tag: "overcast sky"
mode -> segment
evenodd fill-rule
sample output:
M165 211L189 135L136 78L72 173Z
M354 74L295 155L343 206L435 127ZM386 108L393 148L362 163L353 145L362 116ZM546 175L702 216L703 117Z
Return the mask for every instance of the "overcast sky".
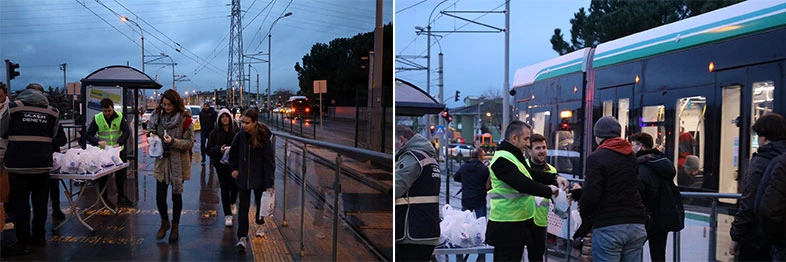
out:
M444 92L444 99L454 96L457 89L461 91L461 101L456 102L451 98L448 102L448 107L462 106L464 96L478 96L490 89L497 89L502 94L504 79L504 33L433 33L444 36L439 41L443 52ZM556 52L552 50L550 40L555 28L561 28L566 37L570 36L570 20L580 7L589 7L589 0L512 0L511 4L510 33L510 71L509 80L511 87L516 69L558 56ZM467 22L447 16L440 15L440 11L503 11L505 0L449 0L436 7L442 0L396 0L395 10L395 55L426 55L427 45L426 35L416 36L415 26L427 27L430 12L436 8L431 20L432 31L488 31L492 29L472 24L464 26ZM505 28L505 15L500 13L478 14L463 13L455 15L500 28ZM437 98L438 92L438 57L440 47L432 37L432 46L431 95ZM396 77L405 80L426 90L426 71L396 71ZM426 59L416 59L421 65L426 66Z
M137 26L120 20L119 15L124 15L137 22L144 32L146 56L165 53L175 61L175 75L186 75L190 82L177 82L178 91L193 90L203 91L226 88L227 80L231 0L1 0L0 5L0 58L20 64L20 76L11 81L13 90L21 89L30 82L38 82L45 86L62 87L64 74L59 65L67 62L67 82L77 82L95 70L111 65L129 65L141 70L141 41ZM242 0L244 54L267 53L268 41L265 37L274 19L289 11L294 15L278 20L272 31L272 90L287 89L296 91L298 82L294 67L315 43L326 43L335 38L348 37L375 30L375 0ZM172 88L172 66L147 64L145 68L146 73L167 88ZM261 93L267 85L267 64L254 64L252 71L252 88L256 89L256 68L259 72ZM385 0L383 23L392 22L392 0ZM171 62L167 57L156 63ZM156 59L148 56L145 61ZM1 66L5 73L5 62Z

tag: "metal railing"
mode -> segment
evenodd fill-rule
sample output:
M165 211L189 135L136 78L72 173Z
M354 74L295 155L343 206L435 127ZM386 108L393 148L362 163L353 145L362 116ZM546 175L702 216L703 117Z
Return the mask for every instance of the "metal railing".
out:
M287 204L287 172L289 171L288 158L288 154L292 145L291 141L302 143L302 164L300 176L302 177L301 199L300 230L300 253L302 257L305 253L304 236L305 199L307 181L306 176L307 169L306 164L309 147L318 147L330 150L336 152L336 167L333 185L334 190L333 209L333 222L332 257L333 262L337 259L339 199L341 190L340 178L344 157L348 157L363 162L368 161L380 163L392 163L393 159L393 155L367 150L314 140L274 131L273 144L275 145L277 139L284 139L284 160L283 193L284 197L283 202L283 218L282 227L289 227L286 216Z
M709 235L708 256L708 261L717 261L717 254L716 256L718 237L717 238L719 199L737 199L741 198L741 194L735 193L720 193L698 192L681 192L682 198L711 199L709 217ZM481 255L489 253L493 253L493 246L483 246L483 247L451 249L449 248L435 249L434 255L465 255L474 254ZM566 261L571 261L573 248L570 242L573 239L571 235L571 217L569 214L565 220L567 226L566 235L559 236L567 241L564 252ZM680 231L672 232L673 239L672 244L673 257L674 261L681 261L681 250ZM583 183L584 179L571 178L571 175L560 174L569 181L571 186L575 183ZM573 203L569 210L574 208ZM646 245L642 248L648 248Z

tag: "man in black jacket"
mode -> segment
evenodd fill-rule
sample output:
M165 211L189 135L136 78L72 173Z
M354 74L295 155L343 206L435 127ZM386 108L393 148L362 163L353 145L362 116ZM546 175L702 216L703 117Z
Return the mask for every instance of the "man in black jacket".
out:
M101 130L97 122L101 122L108 126L112 131L116 128L113 121L120 117L119 129L121 134L117 139L114 145L110 142L108 145L124 148L120 152L121 161L125 162L127 157L125 145L130 135L130 131L126 118L114 109L114 105L112 99L105 98L100 101L102 112L95 115L87 131L86 141L95 146L100 146L100 139L96 136L105 130ZM117 191L117 201L120 206L130 206L134 203L125 196L124 185L126 178L126 168L115 172L115 183ZM104 189L108 180L108 176L98 179L99 186L103 191L102 195L108 206L114 209L114 205L108 197L108 190ZM101 116L104 119L101 121ZM131 148L136 149L136 147Z
M768 167L763 176L754 201L755 203L754 209L758 215L758 220L761 226L762 234L763 238L770 242L772 261L786 261L786 205L783 204L786 202L786 154L781 154L780 156L772 160L772 164Z
M599 145L596 151L589 155L586 162L586 176L584 188L572 191L572 197L579 201L580 211L584 228L588 222L592 225L592 261L635 261L641 259L643 244L647 238L645 226L647 219L647 213L638 190L638 180L634 154L630 143L620 137L621 133L621 127L618 121L613 116L604 116L597 121L593 129L595 140Z
M763 238L759 226L757 215L753 212L754 202L763 174L772 160L786 151L786 135L784 131L786 127L786 120L778 114L768 114L757 119L751 129L758 135L758 149L751 159L745 173L740 179L740 186L742 190L742 195L737 212L730 228L730 235L732 239L729 252L737 255L737 259L741 261L763 261L772 260L770 253L770 244L762 242Z
M489 177L489 169L482 161L484 154L483 150L477 148L472 153L472 159L461 166L458 171L454 174L454 181L462 183L462 210L469 210L474 212L477 218L487 216L486 201L486 190L485 186L486 182Z
M658 150L653 148L654 145L652 136L646 133L630 135L629 139L633 149L636 152L640 184L639 185L639 192L652 220L646 227L651 259L653 261L665 261L665 252L668 233L669 231L664 228L666 221L674 217L664 217L673 215L676 213L665 214L661 212L661 196L667 194L671 194L671 188L675 186L673 181L676 173L673 163L667 158L665 154Z
M200 148L201 152L201 163L206 163L206 149L207 141L211 132L214 128L217 120L217 112L211 106L210 108L210 103L206 101L203 104L202 109L199 114L199 118L201 126L200 136L201 138Z

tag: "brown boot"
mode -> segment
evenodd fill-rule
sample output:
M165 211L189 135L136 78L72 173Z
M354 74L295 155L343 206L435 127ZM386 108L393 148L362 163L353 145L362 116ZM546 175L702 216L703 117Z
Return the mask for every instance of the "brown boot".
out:
M179 238L179 227L178 229L179 223L174 223L173 221L172 228L172 229L170 233L169 241L177 241Z
M164 238L168 229L170 228L170 224L169 221L165 221L162 221L162 223L157 233L157 234L156 238L159 239L159 240Z

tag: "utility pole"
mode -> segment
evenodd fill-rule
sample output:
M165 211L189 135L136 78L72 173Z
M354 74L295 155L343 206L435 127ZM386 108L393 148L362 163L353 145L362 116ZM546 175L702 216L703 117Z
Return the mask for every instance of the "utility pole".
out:
M509 57L510 29L510 1L505 1L505 38L504 79L504 93L502 94L503 98L503 123L501 124L500 133L504 135L504 129L509 122L510 118L510 97L508 97L510 87L509 78Z
M244 80L244 62L242 32L243 26L241 19L242 15L240 0L232 0L229 49L227 79L227 88L233 87L233 92L236 85L241 88L241 97L242 95L242 88ZM234 97L233 100L233 104L229 107L234 106ZM241 98L241 105L242 103L242 96Z
M381 134L376 135L371 150L377 150L384 153L384 148L382 148L382 140L384 139L381 135L385 133L383 129L385 121L385 116L382 114L383 110L382 92L383 80L383 63L384 53L383 48L384 28L382 19L383 17L383 0L376 0L376 23L374 43L374 50L378 57L374 61L374 77L375 81L374 88L375 110L374 114L379 117L378 121L374 121L374 130L376 130L375 134Z

